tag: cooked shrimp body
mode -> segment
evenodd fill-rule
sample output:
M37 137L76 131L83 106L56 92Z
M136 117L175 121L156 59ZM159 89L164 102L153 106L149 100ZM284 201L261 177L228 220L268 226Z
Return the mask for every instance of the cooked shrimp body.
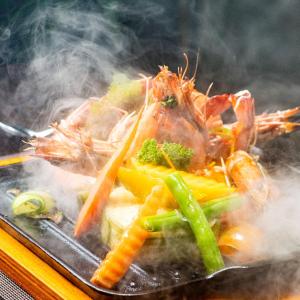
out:
M267 203L269 197L271 193L271 182L269 177L266 172L263 168L251 155L244 151L240 150L235 152L227 159L226 164L227 171L230 177L240 192L245 193L250 196L254 208L260 209L264 207Z
M161 142L176 142L193 149L192 169L196 171L202 168L211 161L229 157L232 152L239 150L249 151L249 146L256 144L255 142L274 138L279 135L292 132L300 123L289 122L289 118L299 114L300 108L296 108L269 114L265 113L255 117L254 100L249 91L245 90L234 94L228 94L209 96L196 90L194 84L194 78L190 79L185 78L185 73L180 70L177 74L170 71L167 66L163 66L155 77L147 80L149 97L134 139L126 157L131 157L139 150L144 140L148 138L154 138ZM79 161L81 166L77 171L94 174L121 144L136 118L135 112L128 113L122 109L109 106L105 111L105 117L102 113L96 116L97 121L91 130L89 117L93 108L93 102L100 103L105 100L105 97L90 100L85 102L65 119L58 124L53 124L54 132L50 137L36 139L29 142L35 150L35 155L54 161L67 161L77 169ZM222 120L222 114L227 111L231 106L236 116L236 122L229 124L224 124ZM143 89L142 93L146 93L145 82L144 78L141 82ZM114 119L114 123L106 121Z

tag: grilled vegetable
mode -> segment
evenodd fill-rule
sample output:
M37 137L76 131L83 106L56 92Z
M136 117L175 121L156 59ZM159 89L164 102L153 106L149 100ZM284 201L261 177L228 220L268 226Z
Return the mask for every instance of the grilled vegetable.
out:
M140 150L137 155L138 161L143 164L148 164L161 165L163 162L164 158L162 152L161 152L155 139L149 139L145 141L144 142Z
M144 218L142 221L143 226L146 230L155 232L156 231L160 231L166 228L173 228L179 226L186 226L187 220L178 210L174 210L168 212L157 215ZM241 197L237 194L233 194L233 195L213 200L207 202L202 205L202 209L207 219L211 219L217 217L221 214L225 212L233 210L241 206L242 201Z
M103 215L101 225L101 241L112 249L116 247L123 235L132 222L137 216L141 205L136 204L134 205L108 205L103 212Z
M175 143L164 143L161 148L167 155L168 157L172 162L177 170L183 170L187 169L190 164L191 159L194 153L192 149L184 147L183 145ZM164 163L165 166L168 166L167 163Z
M187 219L177 210L173 210L168 212L152 216L147 217L142 219L141 222L142 226L148 231L153 232L161 231L165 229L166 228L171 229L177 227L184 227L188 225Z
M140 196L134 192L139 190L138 189L144 188L148 188L152 185L147 180L147 178L151 178L164 180L168 175L173 173L174 170L162 166L144 165L140 164L133 160L133 167L136 171L131 171L131 169L123 170L125 169L120 168L118 175L121 182L123 184L138 197ZM194 197L202 203L213 199L226 196L232 194L236 189L232 187L230 188L224 183L220 183L202 176L198 176L194 174L183 171L179 171L176 173L180 174L191 190L192 190ZM127 176L132 172L132 177L135 177L135 181L131 178L125 177L125 172ZM136 182L140 182L140 187L136 187ZM142 175L147 175L146 177Z
M40 215L46 215L50 214L53 210L55 206L55 202L53 198L48 193L40 191L36 191L32 190L33 191L27 191L20 194L15 198L12 204L12 211L15 216L24 215L22 216L36 217Z
M166 155L168 159L169 159L176 169L181 169L179 170L185 169L189 166L191 159L193 155L193 149L187 148L180 144L174 143L169 143L165 142L160 147L157 143L155 139L148 139L144 141L144 142L140 150L137 155L138 161L143 164L149 164L158 165L169 166L169 162L165 159L164 154Z
M125 157L135 136L144 108L144 106L140 111L134 124L131 130L124 141L123 145L117 150L106 164L99 174L97 178L96 182L89 194L88 198L84 204L82 208L78 217L76 225L74 231L74 236L78 237L88 230L97 220L101 214L103 208L108 199L111 192L118 173L118 170L122 164Z
M146 240L149 236L149 232L143 229L140 223L141 218L155 213L159 207L160 199L164 188L158 186L154 188L151 194L147 198L145 202L139 211L137 218L132 223L116 247L108 253L106 257L94 274L91 280L94 284L98 284L104 287L109 288L113 287L124 275L127 271L134 258L135 258Z
M203 211L184 181L180 175L175 173L166 177L165 181L168 187L174 196L179 205L183 215L185 216L193 232L206 269L209 274L219 270L224 267L224 263L218 247L216 239L205 216Z

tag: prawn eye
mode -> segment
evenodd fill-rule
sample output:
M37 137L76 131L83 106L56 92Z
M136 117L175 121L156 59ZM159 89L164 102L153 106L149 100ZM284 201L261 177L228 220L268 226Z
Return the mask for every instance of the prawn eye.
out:
M177 100L175 96L166 96L162 101L162 105L168 108L175 108L178 104Z

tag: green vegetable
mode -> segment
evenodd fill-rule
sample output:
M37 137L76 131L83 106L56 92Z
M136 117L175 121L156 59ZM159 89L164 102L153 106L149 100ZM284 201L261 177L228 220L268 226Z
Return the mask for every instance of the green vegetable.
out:
M186 218L194 234L198 248L203 260L204 265L208 273L210 274L219 270L224 267L224 263L218 247L216 239L205 216L203 211L198 202L194 197L192 193L189 189L180 175L176 173L174 173L166 177L165 182L179 205L180 209L182 213Z
M169 212L157 215L146 217L142 220L142 224L145 229L152 232L161 231L165 228L183 227L187 225L187 220L178 210L174 210ZM208 201L202 205L202 209L207 219L211 219L217 217L221 214L235 209L241 205L242 201L241 197L237 193L232 195L228 196Z
M173 210L168 212L156 215L143 218L141 221L142 226L148 231L154 232L158 232L163 230L167 228L183 227L187 225L188 225L187 220L178 210Z
M180 170L185 169L189 166L191 159L193 155L193 149L187 148L182 145L174 143L168 143L166 142L161 145L161 150L155 139L148 139L144 141L144 142L140 150L137 155L138 161L143 164L151 164L156 165L169 166L169 165L164 156L163 153L164 152L175 166L175 168Z
M163 162L164 158L162 152L161 152L155 139L148 139L144 141L144 142L141 149L140 150L137 155L138 161L143 164L148 164L148 163L156 165L161 165Z
M194 153L192 149L184 147L183 145L174 143L165 143L162 145L162 149L167 155L174 165L176 169L180 170L185 169L189 166L192 157ZM168 166L167 162L163 162L163 165Z
M163 106L170 108L175 108L178 104L177 100L176 100L175 96L168 96L161 102Z
M217 217L222 214L222 213L231 211L240 207L242 203L243 200L239 194L235 193L230 195L223 197L211 200L203 204L202 208L204 212L206 217L209 219Z
M45 215L50 213L54 209L55 205L53 198L49 194L45 192L39 191L28 191L21 193L13 200L12 207L13 214L16 216L22 215L27 216L34 217L38 215Z

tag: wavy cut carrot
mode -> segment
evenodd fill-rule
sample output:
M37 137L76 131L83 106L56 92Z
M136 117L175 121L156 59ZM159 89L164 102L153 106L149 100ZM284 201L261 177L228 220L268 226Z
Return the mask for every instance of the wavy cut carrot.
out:
M95 221L97 221L101 214L101 212L109 196L114 184L119 170L135 136L144 110L144 105L139 113L135 122L131 130L125 140L123 144L112 156L101 171L98 176L95 184L90 192L87 200L81 210L78 217L74 232L74 236L78 237L91 228Z
M152 190L151 194L147 197L145 202L141 208L136 219L133 222L125 233L117 246L108 253L106 257L94 274L91 280L94 284L100 285L106 288L112 288L124 276L132 262L148 237L150 233L143 228L141 223L141 219L156 213L160 205L163 188L162 186L155 186Z

